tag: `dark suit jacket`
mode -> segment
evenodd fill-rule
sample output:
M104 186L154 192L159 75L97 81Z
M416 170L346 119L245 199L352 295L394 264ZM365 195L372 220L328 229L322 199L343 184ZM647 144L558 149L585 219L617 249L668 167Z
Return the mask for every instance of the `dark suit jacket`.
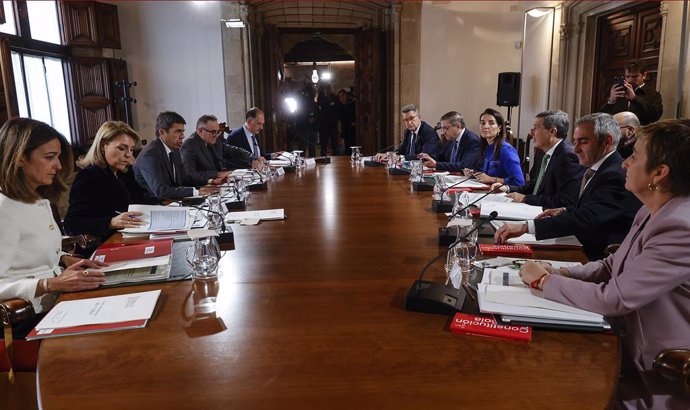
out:
M125 212L131 203L145 203L144 196L145 192L134 180L132 169L125 174L119 173L117 177L110 169L103 169L95 165L91 165L79 171L76 175L70 190L69 199L69 206L64 221L65 234L70 235L90 234L98 236L103 240L107 239L113 232L109 227L110 221L119 212Z
M195 180L185 171L179 151L172 150L172 160L175 165L175 178L170 160L163 143L158 137L145 146L137 158L134 167L135 178L138 184L146 189L150 198L160 201L164 199L180 199L188 196L192 196L194 192L193 187L205 185L207 181L202 179Z
M443 148L442 152L438 155L436 169L440 171L462 172L464 168L473 168L479 159L480 153L480 141L478 136L468 129L465 129L461 138L459 148L456 157L456 162L451 162L452 151L455 144L455 140L450 140Z
M254 151L252 146L248 142L244 131L244 127L240 126L239 128L233 130L228 136L226 140L226 144L241 148L247 151L252 155ZM265 152L262 151L262 156L267 160L271 160L271 153ZM246 165L241 167L234 167L237 168L246 168ZM229 162L235 163L235 160Z
M663 111L662 98L659 92L652 88L651 83L645 83L643 87L638 88L635 92L636 96L628 105L628 100L624 98L618 98L615 104L608 104L608 100L600 109L601 112L608 113L612 115L620 112L627 111L633 112L638 118L641 124L644 125L657 121L661 116Z
M566 236L575 235L583 245L583 251L591 261L603 258L605 247L610 244L620 243L628 232L635 214L641 205L640 201L631 193L625 189L625 172L621 167L623 160L619 153L615 152L605 160L591 179L575 205L568 208L562 215L534 220L536 235L537 240Z
M223 159L238 164L244 164L243 168L247 168L251 166L251 162L253 158L250 152L235 146L224 144L220 138L211 146L207 145L196 132L185 140L181 148L180 152L183 164L185 169L192 178L200 180L208 180L216 177L217 173L223 169Z
M435 158L439 155L443 148L438 135L429 124L423 121L422 121L419 129L419 133L415 139L415 155L408 155L411 135L412 131L405 129L403 136L403 141L396 152L400 155L404 155L406 160L414 160L418 154L423 152Z
M526 194L525 203L546 208L555 208L572 206L577 202L583 174L585 168L580 165L577 157L573 151L573 146L568 140L564 140L555 148L537 192L533 192L536 181L536 176L528 184L521 186L510 186L510 191ZM541 168L541 161L533 166Z

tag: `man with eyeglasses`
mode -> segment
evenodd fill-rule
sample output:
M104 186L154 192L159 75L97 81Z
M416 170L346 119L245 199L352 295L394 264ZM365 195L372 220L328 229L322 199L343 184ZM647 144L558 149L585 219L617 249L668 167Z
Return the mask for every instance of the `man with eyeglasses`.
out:
M618 147L618 151L625 160L627 158L632 154L635 143L637 139L635 135L636 131L641 125L639 120L635 114L627 111L615 114L613 117L616 121L621 131L621 139Z
M426 167L435 168L440 171L462 172L466 168L475 168L480 155L480 141L478 135L465 128L465 124L463 116L459 113L455 111L450 111L442 116L440 120L441 129L448 142L436 159L426 152L419 154L419 159L423 160Z
M406 128L403 134L403 141L395 152L407 160L412 160L417 159L418 154L424 152L435 158L442 152L442 146L438 135L432 126L421 120L421 116L417 107L413 104L407 104L401 110L402 116L402 120ZM381 162L387 159L387 155L384 152L375 156L375 160Z
M663 111L662 98L659 92L654 89L650 84L646 83L647 77L646 68L641 63L633 61L625 65L625 75L623 83L615 82L611 88L609 97L606 103L601 107L600 111L611 114L615 114L625 111L629 111L635 114L638 118L641 125L645 125L657 121L661 116Z
M221 131L217 118L212 115L203 115L198 120L196 126L196 132L189 136L182 145L181 150L182 162L186 170L195 180L199 180L211 185L219 185L226 182L230 172L225 170L223 165L224 161L232 162L242 168L257 168L261 166L260 162L247 150L233 146L224 144L220 138Z
M257 136L263 129L265 118L263 111L257 107L253 107L245 114L245 122L242 127L233 130L227 137L226 144L249 151L258 161L263 162L266 160L275 159L282 155L284 151L272 152L274 153L266 152L262 153ZM236 161L232 160L227 162L231 167L236 166Z

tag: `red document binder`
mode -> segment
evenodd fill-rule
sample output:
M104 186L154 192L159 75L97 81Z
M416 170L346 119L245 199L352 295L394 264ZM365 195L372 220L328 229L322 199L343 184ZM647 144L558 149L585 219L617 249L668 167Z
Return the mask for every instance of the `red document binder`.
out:
M456 313L450 326L451 332L458 334L466 334L483 336L488 337L503 338L530 342L532 334L532 328L528 326L508 325L497 324L496 320L492 317L480 316L460 313Z
M149 240L130 243L107 243L100 246L91 259L107 263L140 259L169 255L171 254L173 239L164 239L160 240Z

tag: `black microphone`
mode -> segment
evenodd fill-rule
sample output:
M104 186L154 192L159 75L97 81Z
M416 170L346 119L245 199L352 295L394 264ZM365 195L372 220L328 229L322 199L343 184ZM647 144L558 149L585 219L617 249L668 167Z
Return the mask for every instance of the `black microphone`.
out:
M167 201L171 203L176 203L182 206L193 208L197 210L202 211L216 215L220 216L221 222L221 230L218 237L219 244L225 244L234 242L234 235L232 230L228 228L225 222L225 215L219 212L199 206L190 204L186 204L183 200L177 200L166 198L161 198L162 200ZM207 222L208 224L208 217Z
M309 146L313 144L314 146L316 145L316 141L312 142L306 138L299 134L294 134L298 139L307 144L306 148L305 146L305 151ZM318 159L315 159L316 162L322 164L330 164L330 158L329 158L326 153L325 157L322 157ZM305 153L305 157L306 159L306 155Z
M285 151L278 156L279 159L281 157L286 159L289 161L290 165L286 167L282 168L287 172L295 172L296 168L296 166L290 155L288 155Z
M442 128L440 120L434 127L434 131L437 131Z
M498 217L498 211L492 211L489 215L487 219L482 220L478 223L469 231L448 246L448 250L452 248L462 241L466 241L469 237L472 234L485 224L492 221Z
M448 219L449 221L459 214L461 212L480 201L490 194L494 193L506 184L504 183L497 186L489 191L485 194L468 204L450 215Z
M412 311L450 315L454 314L461 310L465 299L466 294L464 291L445 284L431 282L422 280L423 276L428 268L442 256L446 253L442 253L435 257L426 264L419 275L419 279L415 281L409 289L406 295L406 309Z
M263 180L263 175L259 172L253 169L249 170L254 174L255 174L259 175L260 183L256 184L257 183L250 184L246 186L248 191L264 191L268 189L268 182Z

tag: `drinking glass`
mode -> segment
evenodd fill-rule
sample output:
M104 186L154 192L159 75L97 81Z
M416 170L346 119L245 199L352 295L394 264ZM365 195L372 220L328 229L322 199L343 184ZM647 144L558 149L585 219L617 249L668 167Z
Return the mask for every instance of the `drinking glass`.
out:
M223 213L221 210L221 194L213 194L206 197L206 203L208 210L206 214L207 220L207 225L208 229L217 230L222 226Z
M388 152L387 153L387 158L388 168L396 168L398 160L396 152L390 151Z
M445 180L445 176L440 174L435 174L434 179L435 183L433 189L433 200L437 201L441 201L443 196L446 185Z
M361 146L354 146L350 147L351 151L352 151L351 158L351 162L355 163L359 163L360 162L362 157L360 152Z
M412 161L411 162L411 169L410 178L409 178L411 182L423 182L423 162L420 160L414 160Z
M186 256L187 261L192 268L192 277L202 279L217 277L217 268L220 257L220 249L215 236L207 236L209 237L198 238L194 240L192 245L187 249Z

